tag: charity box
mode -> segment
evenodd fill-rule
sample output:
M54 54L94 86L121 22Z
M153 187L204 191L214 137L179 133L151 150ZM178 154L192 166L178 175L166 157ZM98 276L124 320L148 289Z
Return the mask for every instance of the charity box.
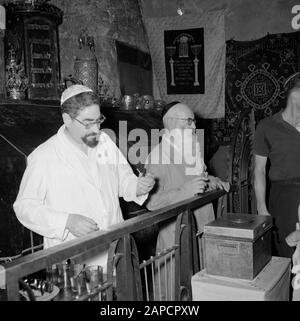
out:
M191 280L193 301L289 301L290 290L291 264L291 259L287 258L273 256L269 262L253 280L248 280L224 277L207 274L204 269L193 275Z
M271 234L272 220L271 216L250 214L227 214L209 223L204 226L204 249L205 267L208 274L217 275L235 278L252 280L271 259Z

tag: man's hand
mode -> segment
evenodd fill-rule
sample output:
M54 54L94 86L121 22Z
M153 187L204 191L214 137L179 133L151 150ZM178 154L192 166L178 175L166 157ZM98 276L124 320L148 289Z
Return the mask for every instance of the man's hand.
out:
M94 220L88 217L82 215L76 214L69 214L66 225L66 227L74 236L78 237L83 236L92 232L99 230L98 226Z
M146 176L142 176L140 175L138 179L137 186L136 195L139 196L149 193L151 191L155 184L155 180L152 174L151 173L147 173Z
M291 232L285 239L287 243L290 247L294 247L297 246L298 243L300 243L300 230L296 230L296 231Z
M208 175L209 180L208 185L208 189L210 190L219 189L223 189L227 192L229 192L230 188L230 184L231 183L222 181L219 177L209 176Z
M205 189L206 189L207 185L208 178L199 176L183 184L181 188L180 189L184 194L186 197L187 198L195 196L195 195L204 193Z
M260 205L262 206L257 205L257 211L259 215L271 215L267 209L265 205Z

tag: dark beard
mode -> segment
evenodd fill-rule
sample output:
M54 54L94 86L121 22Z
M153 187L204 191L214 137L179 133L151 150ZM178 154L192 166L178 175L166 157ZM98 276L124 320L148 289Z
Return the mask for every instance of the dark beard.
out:
M97 146L99 141L98 140L96 136L94 135L87 135L81 138L84 143L89 147L94 148ZM89 137L92 137L90 140Z

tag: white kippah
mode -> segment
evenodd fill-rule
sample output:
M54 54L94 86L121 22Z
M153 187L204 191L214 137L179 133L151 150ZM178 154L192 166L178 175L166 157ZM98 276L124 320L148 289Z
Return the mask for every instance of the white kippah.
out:
M68 99L74 96L84 92L93 92L92 89L89 88L85 86L77 84L76 84L69 87L65 90L63 92L61 96L61 105Z

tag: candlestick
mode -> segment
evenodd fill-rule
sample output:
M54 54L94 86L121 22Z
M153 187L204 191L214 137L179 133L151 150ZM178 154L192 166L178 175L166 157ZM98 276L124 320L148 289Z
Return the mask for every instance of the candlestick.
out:
M5 30L6 28L6 15L4 6L0 5L0 28L1 30Z

